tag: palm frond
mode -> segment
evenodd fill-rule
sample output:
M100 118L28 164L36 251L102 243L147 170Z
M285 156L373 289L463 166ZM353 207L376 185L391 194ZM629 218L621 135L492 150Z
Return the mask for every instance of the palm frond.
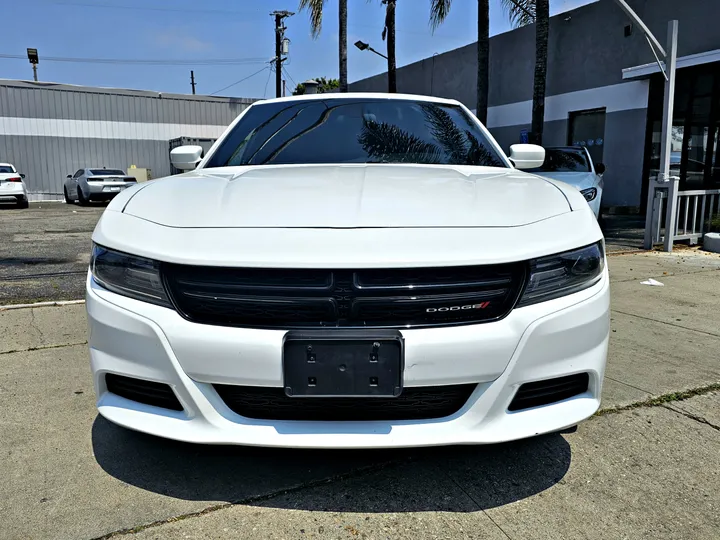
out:
M452 4L452 0L431 0L430 25L433 32L435 31L438 26L444 22L448 15Z
M313 38L318 38L322 28L323 9L327 0L300 0L299 10L308 10L311 26L311 33Z
M423 140L416 136L411 134L395 125L389 123L364 120L361 132L358 136L358 141L367 155L378 162L387 163L439 163L440 151L436 146Z
M502 6L513 26L519 27L534 23L536 19L536 0L501 0Z

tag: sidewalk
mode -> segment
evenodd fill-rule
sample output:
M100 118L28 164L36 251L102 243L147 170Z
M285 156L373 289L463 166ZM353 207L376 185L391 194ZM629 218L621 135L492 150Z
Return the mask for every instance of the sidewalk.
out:
M119 429L96 415L88 362L84 305L0 311L0 455L0 538L94 538L129 530L141 538L481 538L717 538L720 519L720 391L720 360L720 257L684 254L647 253L610 257L612 287L612 337L603 404L604 413L580 425L576 432L487 447L459 447L406 451L307 451L195 446L167 441ZM665 284L664 288L639 284L650 276ZM673 393L684 391L700 394L678 402Z

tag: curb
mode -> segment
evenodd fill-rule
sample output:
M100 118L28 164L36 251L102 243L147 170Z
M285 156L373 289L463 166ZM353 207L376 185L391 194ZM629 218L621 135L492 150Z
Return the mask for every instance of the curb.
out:
M86 300L57 301L40 302L36 303L24 304L20 304L0 305L0 311L4 311L17 309L21 309L43 307L63 306L68 305L84 304Z

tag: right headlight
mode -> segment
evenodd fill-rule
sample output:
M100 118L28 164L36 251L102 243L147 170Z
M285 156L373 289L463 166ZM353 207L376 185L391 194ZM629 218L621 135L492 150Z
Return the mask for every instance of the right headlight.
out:
M94 244L91 258L90 267L93 278L98 285L112 292L135 299L165 307L172 307L163 286L159 268L159 263L156 261L108 249Z
M603 241L575 250L551 256L535 259L530 262L530 278L517 307L521 307L553 299L574 293L590 287L598 282L601 278L605 262Z

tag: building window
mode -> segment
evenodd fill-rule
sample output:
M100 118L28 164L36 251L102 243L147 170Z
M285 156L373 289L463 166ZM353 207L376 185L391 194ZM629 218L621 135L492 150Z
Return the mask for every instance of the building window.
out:
M678 70L677 77L672 130L670 165L670 173L680 177L680 190L720 188L720 157L718 140L720 136L720 62ZM652 78L650 91L648 117L649 122L648 137L646 141L646 158L644 180L645 187L650 178L656 177L659 171L664 89L665 82L663 76L657 75Z

